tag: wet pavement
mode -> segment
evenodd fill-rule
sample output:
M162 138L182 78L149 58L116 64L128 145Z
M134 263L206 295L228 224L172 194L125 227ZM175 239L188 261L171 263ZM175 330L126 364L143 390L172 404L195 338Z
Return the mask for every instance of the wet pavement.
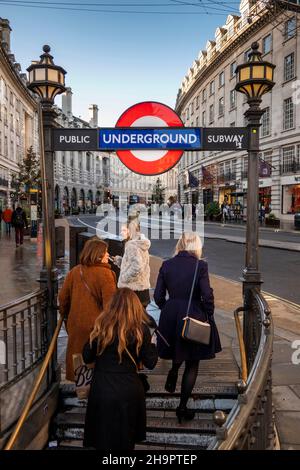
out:
M1 230L0 235L0 305L6 304L31 292L38 289L40 285L37 281L41 267L41 258L37 253L37 241L32 241L28 238L24 238L24 244L17 248L15 247L14 232L12 229L11 237Z

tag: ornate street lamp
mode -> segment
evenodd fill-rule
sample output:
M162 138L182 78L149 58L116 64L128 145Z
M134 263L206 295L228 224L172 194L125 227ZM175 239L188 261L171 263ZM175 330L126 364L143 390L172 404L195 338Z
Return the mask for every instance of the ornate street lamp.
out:
M55 249L55 228L54 205L55 192L54 189L54 153L52 149L52 129L58 126L56 119L57 113L53 106L55 97L59 94L65 92L65 77L66 71L61 67L54 64L52 55L50 55L50 47L46 44L43 48L43 53L40 57L40 61L33 61L27 70L29 73L29 79L28 88L39 96L39 104L38 108L39 120L40 151L42 182L42 201L43 215L44 237L44 249L43 270L41 273L41 282L47 282L47 286L49 298L48 303L49 308L48 321L48 340L50 341L55 328L57 315L56 309L57 275Z
M251 313L251 295L252 289L256 289L260 290L261 284L261 276L258 265L258 205L259 199L258 195L259 189L259 130L261 118L264 112L260 107L263 95L271 90L275 84L273 80L275 65L262 60L262 54L258 51L259 47L257 41L251 45L252 49L247 62L238 66L236 70L237 78L236 90L246 95L249 107L244 114L248 121L248 126L250 138L250 142L248 154L248 179L247 202L246 256L245 265L243 272L243 287L245 312L244 319L244 336L246 344L246 351L251 349L252 334L255 329L255 319Z

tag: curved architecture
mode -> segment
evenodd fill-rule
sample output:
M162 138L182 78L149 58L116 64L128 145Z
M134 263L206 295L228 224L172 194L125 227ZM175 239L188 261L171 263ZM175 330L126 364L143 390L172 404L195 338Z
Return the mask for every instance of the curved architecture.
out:
M246 60L254 41L258 42L264 59L276 65L275 74L275 86L272 92L263 97L262 107L265 111L262 120L260 132L260 145L261 151L259 189L260 205L264 205L267 212L271 212L284 221L292 222L294 214L300 211L300 122L298 113L300 94L300 73L299 48L300 8L296 2L243 0L240 5L240 16L229 15L225 24L216 30L214 39L207 41L205 50L201 51L184 78L177 96L176 110L187 126L212 127L242 127L246 125L244 114L248 106L244 97L235 92L236 79L235 74L236 66ZM233 211L241 205L246 216L247 176L247 153L244 151L224 152L185 152L179 166L179 193L181 202L202 202L206 205L214 200L220 204L227 201ZM190 184L198 180L200 185Z

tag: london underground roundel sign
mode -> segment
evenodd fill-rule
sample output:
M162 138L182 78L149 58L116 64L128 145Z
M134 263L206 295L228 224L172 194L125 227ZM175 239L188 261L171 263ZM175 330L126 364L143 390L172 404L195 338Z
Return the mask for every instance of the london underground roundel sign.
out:
M126 110L117 121L116 128L128 127L151 128L184 127L183 123L177 114L169 107L161 103L149 101L136 104ZM183 154L183 150L117 150L116 152L119 158L126 167L134 172L144 175L157 175L167 171L177 164Z

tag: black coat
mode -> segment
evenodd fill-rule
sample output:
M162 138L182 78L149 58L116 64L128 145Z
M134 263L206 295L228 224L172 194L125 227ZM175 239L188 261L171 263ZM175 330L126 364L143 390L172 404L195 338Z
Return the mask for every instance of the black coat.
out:
M190 316L201 321L205 321L208 319L211 325L211 337L209 346L193 343L185 340L181 337L181 333L183 325L183 319L186 315L191 288L195 271L197 259L186 251L182 251L171 259L164 262L160 269L154 294L155 303L161 308L161 313L159 323L159 331L169 344L168 347L158 334L157 339L157 343L159 356L164 359L172 359L178 363L187 360L198 360L215 358L215 353L221 352L221 346L218 331L213 317L214 311L214 300L213 291L210 285L208 273L208 267L206 261L200 260L198 270L190 311ZM170 299L166 300L167 291Z
M85 423L84 442L84 447L92 447L102 451L120 450L125 451L133 450L135 443L146 439L146 410L144 389L136 371L135 365L126 352L123 353L123 359L120 365L117 351L118 343L117 338L100 356L96 355L97 345L95 340L91 348L88 342L84 347L83 358L86 363L96 362L89 396ZM158 357L156 346L152 344L149 328L145 325L143 342L138 358L136 354L136 343L133 339L127 348L137 362L142 362L146 368L153 369L157 363Z

